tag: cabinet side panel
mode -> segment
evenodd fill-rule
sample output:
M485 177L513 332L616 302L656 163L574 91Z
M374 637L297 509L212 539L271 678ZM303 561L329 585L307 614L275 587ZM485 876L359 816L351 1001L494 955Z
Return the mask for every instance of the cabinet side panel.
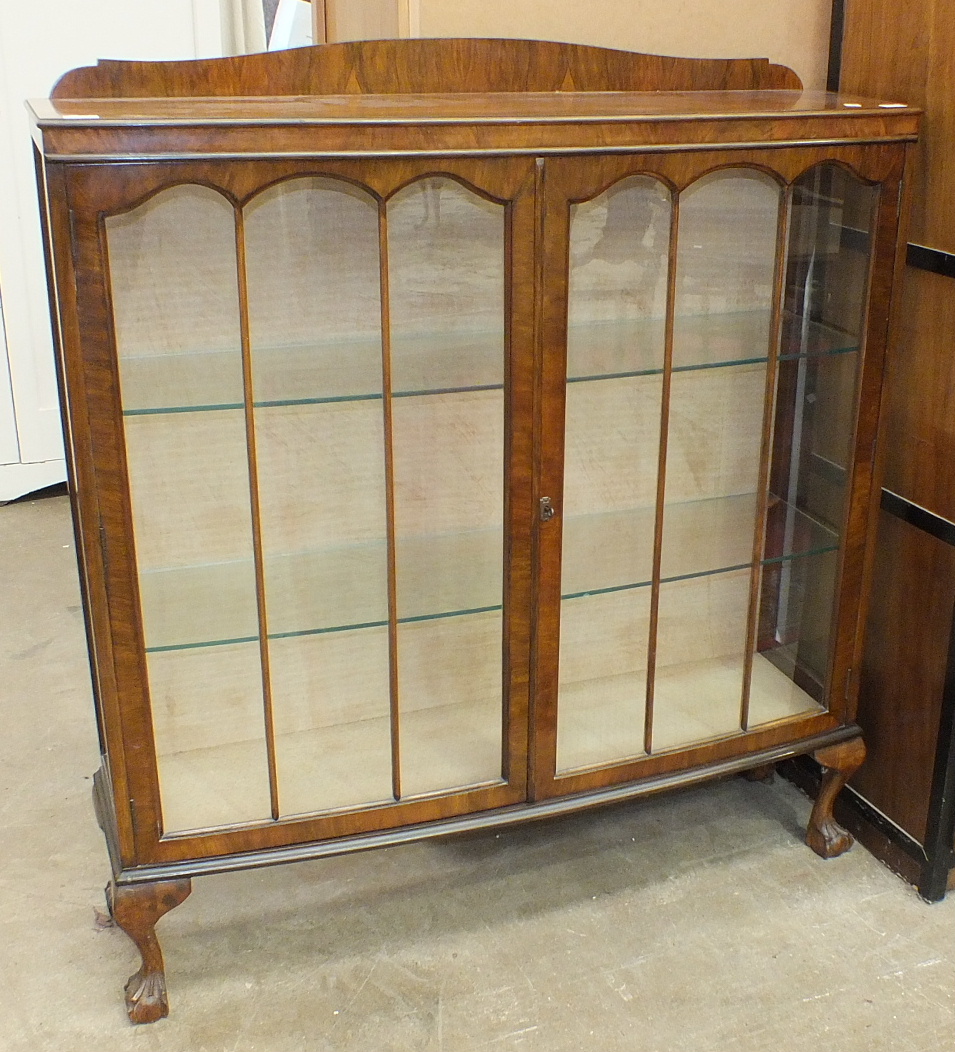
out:
M864 731L869 756L852 783L865 798L920 842L924 843L955 594L955 549L883 511L881 518L860 692L859 722Z

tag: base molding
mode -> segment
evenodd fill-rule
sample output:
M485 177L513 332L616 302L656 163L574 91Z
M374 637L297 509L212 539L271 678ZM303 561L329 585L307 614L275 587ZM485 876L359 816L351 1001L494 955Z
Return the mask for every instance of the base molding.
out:
M480 830L498 828L564 815L703 783L808 754L858 738L861 732L855 724L851 724L807 738L718 762L594 791L478 812L413 826L407 826L322 841L311 841L257 851L150 864L123 868L119 860L120 851L111 849L114 883L118 886L181 879L311 860ZM94 783L98 810L109 809L104 776L99 774ZM111 817L100 814L100 823L110 841L110 831L116 827Z

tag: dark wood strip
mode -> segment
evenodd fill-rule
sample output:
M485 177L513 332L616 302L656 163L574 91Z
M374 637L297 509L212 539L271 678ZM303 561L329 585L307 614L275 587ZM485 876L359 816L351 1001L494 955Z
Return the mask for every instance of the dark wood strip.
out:
M562 196L552 193L549 183L560 179L561 161L555 161L552 168L540 157L535 162L535 200L534 233L536 252L533 262L532 327L534 370L532 456L535 474L532 479L532 505L535 509L532 536L532 572L530 584L532 623L528 732L528 794L531 801L547 794L556 772L559 677L559 640L562 606L560 601L563 472L565 443L566 343L569 280L570 210ZM555 502L559 513L545 524L540 515L540 500L547 495ZM543 288L551 288L551 298L545 303Z
M884 511L941 541L951 546L955 546L955 523L928 510L887 489L881 489L881 507Z
M908 243L907 248L906 261L907 265L921 270L925 270L946 277L955 278L955 254L914 243Z
M395 800L401 800L400 733L400 709L398 663L398 624L395 523L394 446L392 391L390 293L388 266L388 231L386 202L382 199L379 203L379 246L383 413L386 508L386 522L389 660L389 681L391 729L392 789Z
M658 453L658 466L649 627L644 734L644 749L649 756L652 751L655 675L661 574L670 399L672 370L678 259L679 211L679 196L675 193L671 200L671 215L670 220L663 374L661 388L660 423L660 439Z
M925 842L926 862L920 877L919 892L928 901L938 901L945 896L953 863L953 842L955 838L955 617L950 630L946 671L941 701L941 715L939 727Z
M845 8L846 0L832 0L826 91L836 92L840 90L843 56L843 44L845 29Z
M249 305L244 226L244 218L241 208L236 207L236 252L245 418L252 527L253 555L255 578L265 730L272 818L276 820L280 817L280 809L274 727L265 578L255 431L255 419Z
M535 208L536 164L529 162L510 163L523 174L523 181L505 207L505 365L502 407L505 448L504 569L502 637L504 703L502 707L504 753L501 776L516 790L526 793L531 756L529 748L529 687L533 609L530 593L534 575L532 567L532 532L534 528L534 464L533 445L536 420L533 405L535 390L535 303L528 290L534 288L534 269L541 250Z
M759 635L760 603L762 584L762 561L765 550L772 464L774 423L776 411L776 391L782 327L784 288L789 233L790 191L780 193L778 215L772 314L769 335L769 352L765 382L764 407L761 453L757 487L757 502L746 636L740 716L740 728L745 731L749 729L749 718L752 670Z

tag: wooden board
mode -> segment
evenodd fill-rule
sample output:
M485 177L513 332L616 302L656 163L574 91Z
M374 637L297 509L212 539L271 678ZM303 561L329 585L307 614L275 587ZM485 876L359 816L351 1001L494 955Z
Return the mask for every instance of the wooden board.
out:
M908 0L903 6L891 0L851 0L846 13L840 90L849 92L886 93L926 110L921 141L915 152L909 176L912 182L912 213L909 241L955 253L955 174L949 161L955 150L955 99L950 88L955 79L955 23L949 10L938 0Z

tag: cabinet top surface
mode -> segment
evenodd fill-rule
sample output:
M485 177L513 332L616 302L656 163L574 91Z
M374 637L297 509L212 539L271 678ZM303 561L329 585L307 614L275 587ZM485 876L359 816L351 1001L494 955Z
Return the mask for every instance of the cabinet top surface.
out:
M824 118L907 117L906 126L919 111L902 103L811 91L779 90L732 90L728 91L657 91L424 93L414 94L361 94L180 98L100 98L31 100L29 105L38 127L73 126L215 125L308 123L313 124L439 124L460 122L493 124L620 121L637 122L739 119L779 119L815 116Z
M919 111L908 106L816 92L771 89L702 91L486 92L250 96L51 99L33 103L34 135L41 154L49 161L130 161L234 158L535 155L608 151L649 152L770 146L802 146L913 141L918 131Z
M466 38L362 41L227 58L178 62L105 61L69 72L55 86L51 99L31 103L35 137L45 158L60 160L128 160L237 157L326 157L408 155L471 155L738 147L760 144L872 143L915 139L919 112L903 104L803 91L794 72L763 59L698 59L648 55L546 41Z

